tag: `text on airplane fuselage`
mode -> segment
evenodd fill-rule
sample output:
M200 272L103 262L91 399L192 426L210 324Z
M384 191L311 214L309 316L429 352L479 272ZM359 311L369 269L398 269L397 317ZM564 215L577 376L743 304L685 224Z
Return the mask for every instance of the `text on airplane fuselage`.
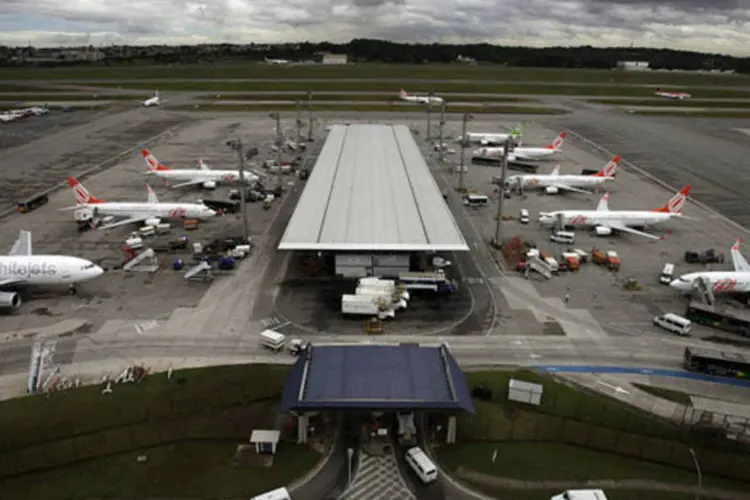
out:
M56 274L56 266L53 264L44 263L40 264L24 264L13 262L11 263L0 263L0 276L7 277L39 276Z

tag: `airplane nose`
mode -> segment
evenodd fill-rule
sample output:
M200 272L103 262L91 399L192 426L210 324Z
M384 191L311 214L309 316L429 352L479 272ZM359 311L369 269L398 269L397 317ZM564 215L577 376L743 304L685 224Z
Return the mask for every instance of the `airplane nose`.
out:
M670 287L680 290L684 290L685 288L685 283L680 281L679 279L676 279L671 282L670 283Z

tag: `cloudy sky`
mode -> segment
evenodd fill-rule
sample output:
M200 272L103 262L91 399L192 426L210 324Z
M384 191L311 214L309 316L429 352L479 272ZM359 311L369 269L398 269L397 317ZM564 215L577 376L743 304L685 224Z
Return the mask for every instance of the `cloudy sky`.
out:
M44 45L83 44L89 37L93 45L125 43L135 44L224 42L347 41L353 38L378 38L409 42L483 42L540 46L563 45L628 46L667 47L750 56L750 0L289 0L279 2L272 0L92 0L0 0L0 43L14 45Z

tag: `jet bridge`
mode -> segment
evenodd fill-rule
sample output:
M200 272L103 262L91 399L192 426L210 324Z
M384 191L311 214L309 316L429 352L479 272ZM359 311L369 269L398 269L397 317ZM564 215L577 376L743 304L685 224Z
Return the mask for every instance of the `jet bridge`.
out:
M694 280L693 287L694 295L705 305L710 307L714 307L716 300L711 285L699 277Z

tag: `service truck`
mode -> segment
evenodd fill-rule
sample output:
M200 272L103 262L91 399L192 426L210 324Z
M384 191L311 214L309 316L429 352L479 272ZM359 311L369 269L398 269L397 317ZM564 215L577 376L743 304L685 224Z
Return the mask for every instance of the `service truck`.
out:
M356 295L380 298L393 305L394 308L399 309L405 308L407 304L405 299L398 294L395 289L390 289L382 287L372 286L358 286L355 292Z
M342 314L357 315L376 316L381 319L395 318L395 309L392 304L384 304L383 298L363 295L342 295Z

